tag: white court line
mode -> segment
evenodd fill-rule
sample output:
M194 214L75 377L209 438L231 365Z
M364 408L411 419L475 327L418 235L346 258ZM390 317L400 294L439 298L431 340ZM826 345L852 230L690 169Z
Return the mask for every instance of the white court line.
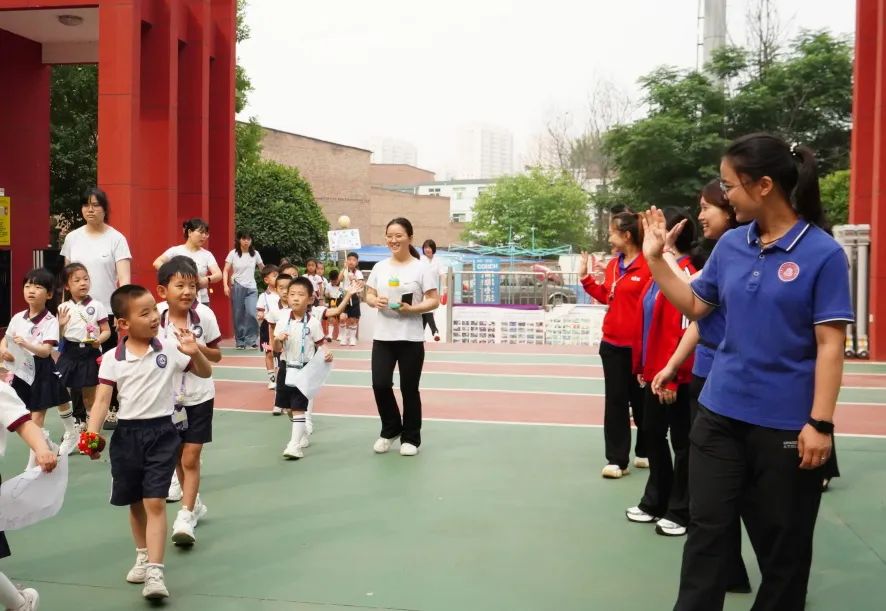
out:
M468 419L423 417L423 421L468 424L503 425L522 426L572 428L586 428L603 429L603 424L561 423L531 422L519 421L472 420ZM313 414L314 416L344 418L378 419L378 415L362 414L345 414L321 412ZM835 436L853 438L886 439L886 435L841 433L836 433ZM221 411L267 415L267 410L253 410L238 408L215 408ZM633 425L631 429L637 429Z
M492 372L479 373L475 372L428 371L422 373L441 375L472 376L480 376L487 377L493 375L497 377L502 377L503 375L507 377L559 379L598 380L602 381L604 378L593 378L577 376L557 375L529 374L516 374L509 376L500 373ZM215 369L240 369L259 370L266 371L264 368L248 366L250 367L226 366L220 365L212 367ZM367 369L333 369L333 372L354 373L372 373Z

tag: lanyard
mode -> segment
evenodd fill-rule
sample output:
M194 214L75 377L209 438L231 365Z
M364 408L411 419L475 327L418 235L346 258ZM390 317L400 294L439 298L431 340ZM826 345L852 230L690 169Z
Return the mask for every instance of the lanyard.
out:
M185 389L187 372L182 372L181 381L179 387L178 393L174 395L174 404L178 405L183 402L185 395ZM169 312L167 309L164 313L166 324L162 325L164 330L164 338L169 340L169 328L174 326L169 316ZM189 310L186 316L189 329L191 328L191 311ZM161 325L163 322L164 316L161 316Z
M298 364L303 365L307 363L305 356L305 351L306 341L309 334L309 329L307 325L308 316L306 312L301 321L303 326L301 335L300 352ZM292 324L292 319L290 316L287 326L287 333L288 335Z

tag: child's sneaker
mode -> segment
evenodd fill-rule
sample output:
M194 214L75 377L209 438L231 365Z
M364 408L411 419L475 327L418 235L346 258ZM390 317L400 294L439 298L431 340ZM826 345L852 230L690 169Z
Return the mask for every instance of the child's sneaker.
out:
M196 541L194 529L196 520L193 512L183 508L178 513L173 525L172 541L177 545L182 546L192 546Z
M79 434L75 431L70 432L65 432L59 447L59 451L60 455L72 455L77 448L79 440Z
M283 414L283 409L280 407L274 406L272 411L272 415L277 416L279 416Z
M145 582L147 565L147 549L137 549L137 555L135 564L128 573L126 577L127 582L137 584Z
M179 502L182 498L183 494L182 488L177 476L174 472L166 500L169 503Z
M208 513L208 508L202 501L199 493L196 498L195 506L193 510L194 518L194 526L196 527L199 521L205 517Z
M351 346L357 346L357 338L354 336L353 335L350 339L349 344Z
M290 460L299 459L303 458L304 454L301 447L299 443L294 441L290 441L287 445L283 452L283 457Z
M19 592L24 599L24 603L16 608L16 611L35 611L39 605L39 596L37 590L30 588L20 589Z
M147 566L146 572L145 583L142 593L144 598L151 600L158 600L169 597L169 593L165 583L163 571L162 567L155 565Z
M276 381L273 379L269 379L269 381L267 387L270 390L275 390L276 388Z
M298 447L302 449L308 448L310 445L310 435L306 433L298 443Z

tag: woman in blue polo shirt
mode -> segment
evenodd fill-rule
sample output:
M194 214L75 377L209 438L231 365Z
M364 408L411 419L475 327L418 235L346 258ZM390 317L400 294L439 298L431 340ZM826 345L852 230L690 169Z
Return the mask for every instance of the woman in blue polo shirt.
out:
M827 231L820 199L814 153L809 148L792 146L768 134L753 134L734 141L723 156L720 169L723 192L735 210L738 221L750 223L723 235L699 277L687 286L662 257L666 236L663 214L654 208L644 215L644 249L652 274L667 298L690 319L700 319L719 306L725 312L725 331L702 394L691 433L690 466L691 521L684 552L679 595L675 610L721 610L725 594L725 573L732 523L741 515L755 549L763 578L754 605L755 610L799 611L804 608L812 554L813 533L821 495L821 467L831 458L833 418L842 375L845 325L853 320L847 257Z

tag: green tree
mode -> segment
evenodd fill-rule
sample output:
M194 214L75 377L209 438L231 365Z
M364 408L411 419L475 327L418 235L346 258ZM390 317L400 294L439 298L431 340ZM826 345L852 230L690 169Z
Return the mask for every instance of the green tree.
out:
M828 219L832 225L844 224L848 222L850 183L850 170L841 170L832 173L820 179L821 198Z
M237 169L236 184L237 202L235 219L237 228L252 232L257 248L270 247L281 255L300 262L324 250L329 224L314 197L310 184L300 176L299 170L266 160L260 160L254 163L242 165Z
M535 247L542 248L570 245L577 248L586 247L589 230L588 196L572 176L564 172L542 170L534 167L528 174L501 178L488 190L482 193L475 203L472 220L464 232L463 238L487 245L498 245L507 244L512 240L521 247L528 248L532 246L533 226Z

